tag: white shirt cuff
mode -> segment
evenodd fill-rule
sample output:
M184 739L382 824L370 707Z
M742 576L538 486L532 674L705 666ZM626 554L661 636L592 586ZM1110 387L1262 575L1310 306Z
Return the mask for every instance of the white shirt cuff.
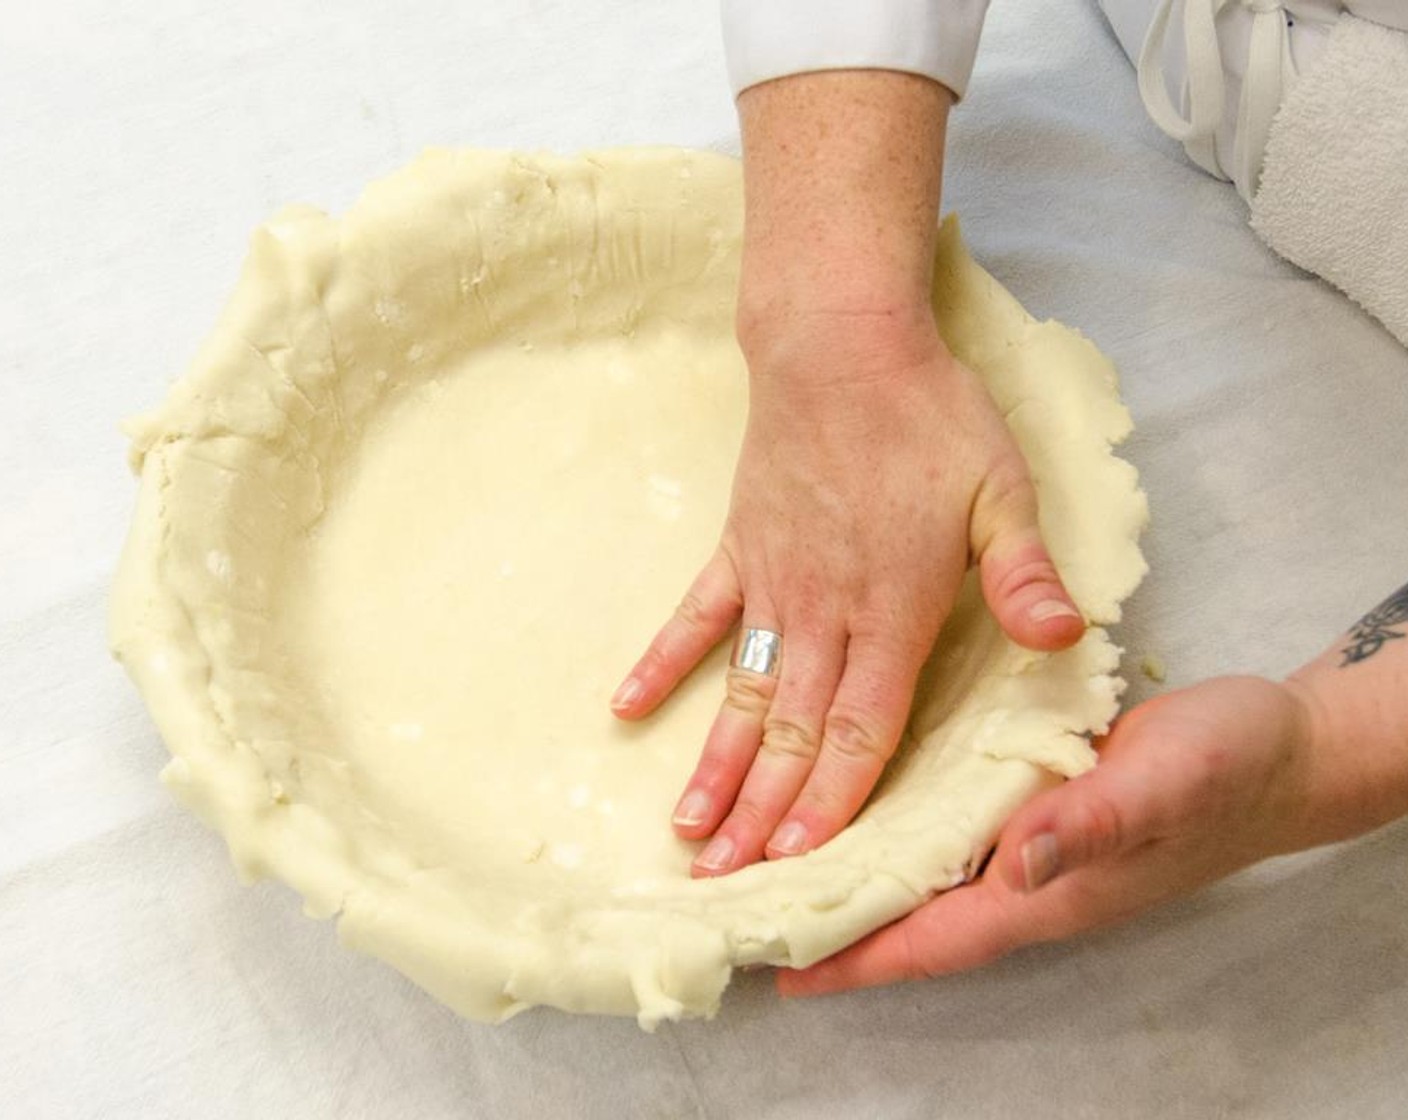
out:
M988 0L720 0L728 73L735 95L755 84L792 74L829 69L885 69L920 74L940 82L961 99L971 76Z

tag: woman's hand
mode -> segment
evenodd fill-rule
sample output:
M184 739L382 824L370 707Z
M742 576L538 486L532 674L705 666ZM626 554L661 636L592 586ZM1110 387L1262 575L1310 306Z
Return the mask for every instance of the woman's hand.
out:
M1029 943L1055 940L1118 922L1264 858L1357 836L1408 813L1408 585L1361 619L1338 642L1279 685L1256 677L1217 678L1145 703L1121 718L1101 746L1097 768L1033 799L1005 824L986 872L976 882L938 896L909 915L811 968L778 973L783 995L811 995L975 968Z
M694 874L722 874L761 858L801 854L846 826L870 792L904 728L917 675L947 614L970 558L980 562L987 601L1011 636L1035 648L1054 649L1076 642L1084 628L1041 543L1027 467L983 386L945 350L929 305L949 90L925 78L882 70L800 74L749 88L738 100L744 149L745 227L739 306L739 339L750 370L750 413L720 548L612 700L615 712L627 720L647 715L736 623L782 634L780 678L735 669L699 764L675 810L675 829L687 839L713 838L694 862Z
M696 874L720 874L759 859L799 854L831 838L857 813L902 735L917 675L953 602L971 555L979 560L987 602L1009 635L1032 648L1053 649L1077 641L1084 627L1040 540L1034 495L1023 458L983 384L946 352L927 308L913 315L769 315L766 329L741 331L751 370L751 409L735 477L731 508L718 550L629 677L638 691L619 698L617 712L629 718L648 713L736 622L784 634L780 678L731 669L724 703L673 819L681 836L713 839L695 862ZM770 328L780 321L791 326L780 336Z
M908 916L809 969L779 972L778 986L783 995L810 995L949 973L979 966L1029 943L1062 939L1086 930L1117 923L1263 858L1339 838L1355 830L1352 816L1331 808L1326 795L1334 784L1316 703L1304 686L1246 677L1216 679L1146 702L1120 719L1102 747L1097 768L1033 799L1007 822L986 872L974 883L940 895ZM1359 817L1360 828L1379 822Z

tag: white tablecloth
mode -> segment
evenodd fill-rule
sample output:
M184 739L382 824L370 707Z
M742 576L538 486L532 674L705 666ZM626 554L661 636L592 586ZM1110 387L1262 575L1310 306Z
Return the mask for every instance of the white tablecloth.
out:
M1403 1117L1408 1099L1408 827L1266 866L1120 930L1022 954L973 975L811 1002L778 1002L764 973L739 978L717 1020L639 1033L633 1023L533 1012L497 1029L459 1021L385 967L336 947L330 926L305 920L285 888L237 886L219 841L178 808L154 780L166 752L104 643L105 593L134 497L116 421L157 403L217 314L253 226L288 200L343 208L365 184L433 144L567 149L642 142L736 148L713 5L705 0L629 4L439 0L408 4L187 0L7 0L0 28L0 1117L749 1116ZM1272 256L1250 233L1233 190L1206 178L1143 119L1128 66L1090 4L995 0L976 77L952 127L947 196L978 256L1034 311L1082 327L1118 362L1139 430L1127 451L1143 472L1155 520L1145 542L1154 571L1118 633L1132 666L1151 651L1167 663L1170 687L1221 671L1285 672L1408 577L1408 353L1339 295ZM1156 688L1135 673L1134 699Z

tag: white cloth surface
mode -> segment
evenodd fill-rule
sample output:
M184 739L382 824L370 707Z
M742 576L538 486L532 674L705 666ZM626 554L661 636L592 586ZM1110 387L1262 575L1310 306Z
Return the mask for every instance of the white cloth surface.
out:
M725 0L721 2L721 14L730 84L736 93L760 82L796 73L841 68L878 68L922 74L944 84L961 99L971 75L988 0Z
M1252 202L1252 227L1268 244L1292 262L1331 281L1382 322L1408 347L1408 30L1400 31L1347 15L1339 21L1320 60L1291 90L1273 125L1261 187Z
M971 975L811 1002L779 1003L764 973L739 978L718 1019L641 1034L632 1023L533 1011L497 1029L460 1021L385 967L338 948L328 925L304 919L286 888L238 886L219 841L173 803L154 778L166 755L136 697L104 650L105 592L135 495L115 422L159 401L216 316L255 224L291 199L343 208L363 185L435 143L567 149L644 141L735 148L735 128L714 7L686 0L625 5L444 0L413 5L127 0L56 0L40 7L9 5L0 45L0 613L0 1117L745 1117L1400 1117L1408 1088L1408 920L1403 906L1408 827L1265 866L1124 928L1022 954ZM1138 429L1126 452L1141 469L1155 519L1145 541L1153 571L1119 628L1138 699L1157 689L1136 676L1141 655L1160 655L1174 687L1220 671L1286 672L1407 578L1408 355L1374 320L1258 242L1233 191L1201 174L1145 119L1129 68L1092 5L1012 0L993 6L970 94L952 124L947 198L978 257L1034 311L1080 326L1118 363Z

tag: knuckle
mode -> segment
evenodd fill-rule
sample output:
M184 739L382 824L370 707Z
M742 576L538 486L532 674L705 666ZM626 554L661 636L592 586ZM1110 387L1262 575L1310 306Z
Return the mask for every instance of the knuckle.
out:
M933 920L919 920L928 916L921 910L895 927L905 933L902 945L903 975L905 979L921 981L935 978L961 970L984 966L1007 955L1022 943L1011 923L986 923L977 937L972 929L963 935L939 925Z
M1043 550L1040 554L1020 560L1002 574L997 587L998 594L1004 598L1012 597L1031 587L1059 583L1059 576L1050 558Z
M725 703L740 713L760 719L765 717L776 687L775 678L744 670L730 669L726 675L726 688Z
M985 550L1002 526L1016 519L1036 518L1036 497L1034 487L1024 464L1011 464L992 470L982 481L974 502L975 528L983 527L979 551Z
M889 691L878 687L902 679L926 659L940 622L933 618L934 607L932 602L918 603L904 596L874 597L853 614L849 627L852 642L865 646L873 662L868 682L870 691Z
M703 630L717 624L721 612L717 605L708 603L695 589L688 590L677 605L674 613L677 621L692 630Z
M894 748L870 721L851 712L834 713L828 718L825 733L825 746L845 761L868 765L887 761Z
M985 942L986 956L983 963L1003 957L1014 951L1022 945L1042 940L1040 923L1032 923L1030 902L1023 896L1006 892L991 892L988 897L992 910L992 919L989 923Z
M736 837L764 834L769 830L772 823L769 819L762 805L750 799L740 797L731 810L726 822L729 832Z
M871 596L860 608L854 611L849 623L851 639L877 644L898 643L914 629L914 613L911 605L905 602L898 596L891 597Z
M783 758L794 758L807 761L813 760L819 752L819 737L815 731L794 719L769 713L764 722L761 752Z
M920 935L916 922L907 922L898 927L904 931L902 958L904 962L903 978L912 981L921 981L935 978L942 974L943 970L932 950L928 939Z
M645 651L641 658L641 666L648 673L669 672L678 658L673 653L668 635L662 633L657 635Z
M1124 846L1125 830L1121 812L1109 798L1103 795L1090 794L1080 800L1075 809L1073 822L1076 832L1078 854L1081 858L1088 859L1121 850Z
M1188 790L1192 800L1202 806L1220 813L1228 800L1229 789L1237 784L1238 752L1225 741L1219 740L1201 745L1200 749L1190 751L1184 764L1189 768Z
M995 509L1006 511L1022 508L1034 502L1034 491L1030 475L1024 462L1014 461L1005 464L989 473L982 484L982 495Z
M913 618L912 589L903 572L878 573L884 578L872 578L852 600L847 611L847 627L853 640L860 633L879 641L899 630L913 629L915 625Z

